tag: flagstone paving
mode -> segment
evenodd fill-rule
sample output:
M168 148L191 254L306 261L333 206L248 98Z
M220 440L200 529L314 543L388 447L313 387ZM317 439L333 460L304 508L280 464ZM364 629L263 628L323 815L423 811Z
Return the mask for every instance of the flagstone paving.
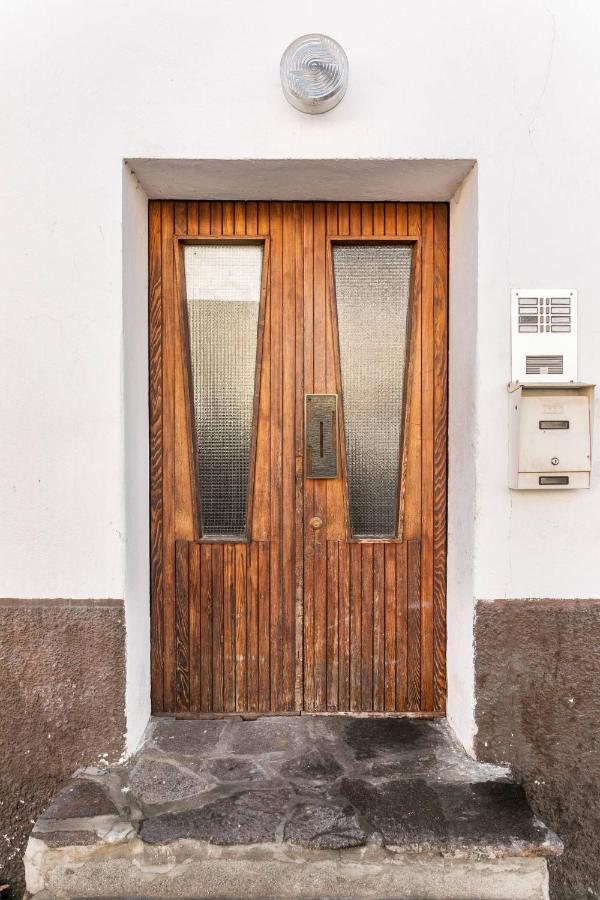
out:
M134 857L152 879L154 853L171 854L173 869L200 856L209 862L217 851L246 855L249 867L256 865L257 853L279 865L284 856L297 862L298 853L362 853L379 855L422 854L461 860L522 860L558 854L562 850L558 838L533 816L521 787L511 781L508 769L472 761L455 741L445 722L409 719L305 715L246 719L239 717L185 721L163 718L152 721L140 752L123 767L81 769L35 825L28 852L31 887L77 875L72 864L107 867L113 853L115 870Z

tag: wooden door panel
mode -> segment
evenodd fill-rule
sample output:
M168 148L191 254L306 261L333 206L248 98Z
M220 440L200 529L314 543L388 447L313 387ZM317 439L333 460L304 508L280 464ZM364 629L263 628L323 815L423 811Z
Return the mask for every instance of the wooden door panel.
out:
M327 541L327 622L333 626L328 634L327 687L327 711L377 712L407 710L410 702L413 711L419 711L419 700L413 689L420 683L419 630L407 633L408 597L419 608L420 584L420 541L401 543L380 543Z
M269 542L205 544L180 540L176 542L177 688L176 712L204 712L271 711L269 608Z
M152 704L154 712L187 715L239 712L339 711L441 714L445 704L445 622L448 210L445 204L394 203L151 201L149 211L149 307L150 375ZM418 240L414 262L410 384L406 405L406 454L402 477L401 538L391 541L350 540L342 401L338 420L339 478L313 481L304 474L304 394L342 393L330 240L342 238ZM202 541L196 504L189 365L179 242L197 237L214 240L264 237L267 257L262 303L255 405L254 469L249 491L249 541ZM315 515L325 522L316 532L308 525Z

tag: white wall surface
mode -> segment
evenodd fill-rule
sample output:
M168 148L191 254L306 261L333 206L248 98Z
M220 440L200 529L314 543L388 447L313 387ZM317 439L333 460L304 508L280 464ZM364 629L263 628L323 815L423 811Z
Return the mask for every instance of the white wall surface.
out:
M150 626L149 603L150 580L149 557L149 417L148 402L148 213L147 196L127 166L122 164L123 188L122 229L123 254L122 293L123 335L122 348L123 395L122 420L124 471L125 535L125 597L127 674L126 687L127 727L127 746L130 751L135 749L150 715Z
M457 385L474 376L474 397L465 405L466 425L451 432L467 480L473 479L463 525L473 533L472 573L463 582L468 606L475 597L599 597L600 480L597 465L591 492L509 493L506 484L507 428L506 384L510 377L509 288L552 285L578 288L580 308L580 376L600 382L600 255L597 251L599 176L600 6L588 0L506 0L490 4L469 0L427 0L409 5L383 0L368 9L356 0L306 0L302 4L142 0L54 0L3 0L0 41L1 91L0 392L1 451L0 596L119 597L126 593L126 541L134 525L126 513L124 424L122 159L448 158L477 160L477 256L475 269L477 304L476 325L451 316L454 327L465 327L466 343L450 368ZM350 59L350 87L340 107L322 117L305 117L284 103L277 77L280 53L293 38L312 29L329 33L342 43ZM127 244L138 253L142 241Z

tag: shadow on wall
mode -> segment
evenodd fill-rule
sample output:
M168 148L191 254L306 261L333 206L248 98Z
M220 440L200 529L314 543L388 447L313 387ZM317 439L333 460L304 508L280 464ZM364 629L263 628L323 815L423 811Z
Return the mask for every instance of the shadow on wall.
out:
M0 884L10 884L9 890L1 892L2 900L20 900L24 890L22 857L32 825L61 785L80 765L101 764L119 757L124 750L125 634L123 607L121 601L89 601L85 602L43 601L0 601L0 671L2 675L2 716L0 730Z
M600 897L600 740L600 692L597 685L600 668L600 600L507 600L477 603L475 635L477 758L485 761L509 763L525 787L532 808L565 842L564 856L549 861L551 900L576 900Z

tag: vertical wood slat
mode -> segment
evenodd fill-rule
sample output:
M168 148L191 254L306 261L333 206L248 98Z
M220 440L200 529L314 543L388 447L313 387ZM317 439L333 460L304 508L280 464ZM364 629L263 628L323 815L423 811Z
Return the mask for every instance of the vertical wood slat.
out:
M259 545L258 572L258 711L267 711L271 710L271 680L270 665L271 661L270 624L271 605L270 598L270 562L269 543L262 541Z
M374 628L373 605L373 544L363 543L361 547L361 645L361 703L360 708L364 711L369 711L373 709L373 646Z
M164 540L163 533L163 458L162 381L163 362L162 353L162 324L163 310L161 285L162 273L162 225L161 221L162 207L158 201L149 201L149 244L149 305L148 318L149 336L149 454L150 476L150 513L151 601L150 619L151 623L151 703L153 712L160 712L165 708L163 689L164 651L164 600L163 567Z
M396 672L396 710L405 710L413 707L409 706L409 682L419 687L420 662L419 655L419 644L416 643L420 626L420 594L409 596L408 575L408 542L396 546L395 572L396 578L396 645L395 650ZM409 674L409 648L416 647L415 652L411 654L411 670ZM413 690L410 701L414 704L416 695ZM409 603L413 614L409 617ZM416 672L413 671L416 659Z
M448 205L436 204L434 208L434 440L434 513L433 536L434 569L433 576L433 709L437 712L445 712L446 683L446 593L447 465L448 363Z
M246 577L246 603L247 613L246 642L247 654L246 658L247 676L247 710L255 712L259 707L259 680L258 676L259 658L259 648L258 631L259 626L258 605L258 572L259 544L253 543L248 549L248 563Z
M396 545L387 543L384 548L385 570L384 575L385 589L385 639L384 694L384 710L389 711L395 710L397 705L396 680L397 676L396 671L397 654L396 649L396 619L397 601L396 578Z
M327 605L327 701L326 708L330 711L336 711L339 707L339 657L340 649L339 626L339 586L338 582L339 572L338 564L339 542L327 542L327 576L326 583Z
M190 695L190 711L197 712L201 710L201 669L202 665L201 644L202 626L201 603L201 545L196 543L189 543L189 581L188 585L189 595L189 673Z
M188 567L188 549L189 545L187 540L177 540L175 547L175 574L176 590L175 599L176 639L176 710L181 711L187 711L190 707L189 672L189 590Z
M175 279L173 297L175 306L174 315L175 340L173 361L174 365L173 381L174 385L174 526L176 539L194 540L195 534L195 486L193 482L194 463L191 437L193 425L190 417L191 405L187 403L191 387L188 381L188 358L187 344L190 337L183 338L184 332L187 337L187 323L184 318L181 297L184 273L181 269L181 255L174 252L174 275ZM179 235L187 234L189 216L188 203L179 201L174 203L174 230Z
M338 709L345 711L350 710L350 667L351 645L351 598L350 585L351 581L350 572L350 544L341 541L338 545L338 580L339 602L339 649L338 678L339 682L338 701Z
M235 701L236 687L235 683L236 665L236 649L235 645L236 629L235 565L234 558L234 545L226 542L223 546L223 598L222 602L223 616L223 710L229 712L236 710Z
M283 366L283 320L282 312L283 290L283 237L282 204L277 202L270 205L271 259L270 263L271 335L271 399L270 422L271 494L270 527L271 543L270 596L271 605L270 628L271 658L270 709L281 710L282 698L283 629L282 602L282 518L281 495L283 481L282 476L282 466L283 388L282 384Z
M434 507L434 375L433 360L434 338L433 280L434 236L433 204L422 204L422 268L421 395L422 417L421 462L421 619L420 633L421 639L421 692L419 705L430 710L433 705L433 529Z
M315 709L314 653L314 533L310 525L310 520L314 514L314 506L315 484L314 480L304 479L304 585L303 646L303 708L310 711ZM303 243L304 249L303 272L303 317L304 321L303 364L304 386L305 393L314 393L313 358L313 338L314 324L313 320L314 242L314 205L306 202L303 206Z
M319 201L314 208L313 281L313 390L316 394L325 392L327 383L327 353L326 330L327 314L326 291L326 257L327 205ZM314 708L323 711L326 707L327 667L326 645L327 615L326 526L313 531L314 623ZM327 481L315 480L314 485L313 515L327 523Z
M212 608L212 712L224 712L224 619L223 596L223 557L224 545L211 545L211 586Z
M296 547L295 537L296 517L296 444L295 436L296 420L295 415L296 393L295 377L296 365L296 314L295 229L296 225L294 203L283 203L282 238L282 443L281 451L282 481L281 501L282 507L281 541L282 591L281 597L282 613L281 633L282 651L282 686L279 709L290 712L295 707L295 666L296 662L295 643L296 610L295 597Z
M175 710L176 706L175 585L175 484L175 437L174 380L176 332L175 323L174 259L173 237L174 227L174 203L164 202L161 209L161 286L163 313L162 322L162 420L163 440L162 444L163 526L163 588L166 601L163 606L163 698L165 709Z
M213 612L212 569L212 553L210 544L200 545L200 648L201 656L200 695L200 710L210 713L213 709Z
M408 642L407 655L407 700L405 708L411 711L418 711L421 707L421 608L420 599L422 595L421 570L422 547L418 541L410 541L405 545L407 553L406 572L406 593Z
M234 610L234 626L233 655L235 670L235 709L242 712L248 708L247 672L248 647L247 643L248 603L248 585L247 572L249 562L247 558L247 544L238 544L233 546L234 588L235 605Z
M385 707L385 638L386 634L385 627L386 614L385 601L385 559L384 555L385 545L378 543L373 546L373 711L383 711Z
M409 405L407 448L407 481L403 514L403 538L406 540L419 537L421 533L421 424L422 420L421 409L421 317L422 300L421 293L421 250L416 253L415 261L413 293L413 302L415 303L414 332L412 344L413 382L413 390L411 398L406 398ZM421 237L421 204L409 203L407 211L407 230L410 237Z
M351 632L350 641L350 688L349 709L358 712L361 708L362 691L361 676L362 672L361 659L362 631L362 616L361 545L357 543L351 543L350 548L350 628Z
M295 231L294 244L295 266L295 326L296 330L295 353L295 500L295 668L294 709L299 710L303 708L304 674L304 457L303 453L304 409L304 296L303 292L304 276L304 234L303 205L299 202L294 204L294 217Z

